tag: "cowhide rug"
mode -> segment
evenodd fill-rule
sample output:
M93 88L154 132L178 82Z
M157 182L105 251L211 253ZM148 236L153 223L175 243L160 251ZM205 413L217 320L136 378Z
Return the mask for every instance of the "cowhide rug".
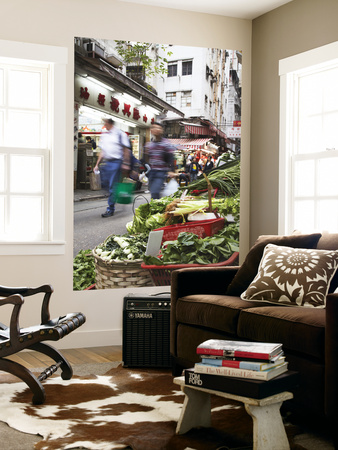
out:
M46 393L46 401L44 405L35 406L31 404L32 394L24 383L2 383L0 391L0 420L22 432L41 435L43 439L34 446L38 450L50 450L73 449L78 447L96 450L106 450L132 448L134 450L182 450L187 449L204 450L252 448L252 420L240 404L212 396L212 422L213 428L192 430L184 435L176 435L175 431L182 407L184 396L177 385L173 385L171 373L167 370L148 369L130 369L120 366L101 376L75 377L67 382L58 377L53 377L44 382ZM292 443L292 431L287 429L292 449L304 448Z

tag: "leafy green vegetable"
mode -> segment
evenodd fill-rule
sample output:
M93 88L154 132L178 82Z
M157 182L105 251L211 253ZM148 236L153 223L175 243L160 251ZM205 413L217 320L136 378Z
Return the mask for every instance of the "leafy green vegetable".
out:
M83 290L87 288L95 283L95 264L94 259L92 254L92 250L88 249L89 250L81 250L75 257L73 261L73 290Z
M144 256L144 262L149 265L180 264L211 264L221 262L227 260L234 252L238 251L239 246L238 241L238 226L234 224L213 236L202 238L198 238L198 236L192 233L182 232L175 241L169 241L165 243L165 246L162 250L162 258Z
M232 215L235 221L235 222L239 222L240 214L240 195L239 192L236 196L232 197L225 197L223 202L217 204L217 212L218 212L220 216L226 217L228 215Z
M148 233L152 230L156 228L162 227L165 223L165 217L162 218L158 215L164 214L167 205L172 202L172 198L168 197L164 197L160 199L153 199L148 203L141 204L135 211L133 221L127 224L127 229L128 233L132 234L143 233ZM151 220L147 224L147 219L149 219L156 214L156 218Z
M146 219L146 223L145 224L146 226L149 231L165 226L166 222L165 214L157 213L153 215L152 215Z
M148 233L141 233L137 235L132 235L126 234L121 236L119 235L112 235L107 238L105 242L95 248L94 252L104 260L107 262L135 260L139 260L143 258L146 248L148 240Z
M240 185L240 165L239 161L235 160L223 164L217 167L210 171L207 175L210 182L213 188L217 189L224 195L234 196L239 193ZM189 184L187 188L189 191L194 190L202 190L207 189L207 181L203 176L199 176L196 181ZM184 188L180 188L181 190Z

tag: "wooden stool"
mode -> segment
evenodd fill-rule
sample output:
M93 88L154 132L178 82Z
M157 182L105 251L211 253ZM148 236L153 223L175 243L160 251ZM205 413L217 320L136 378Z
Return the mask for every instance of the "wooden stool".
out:
M286 450L290 448L280 412L280 407L284 401L293 398L292 392L284 392L262 399L256 399L230 394L223 392L192 386L185 385L184 377L177 377L173 380L175 384L180 385L185 397L183 406L176 430L176 434L183 434L195 427L211 427L211 407L210 396L211 394L243 403L246 410L253 420L253 450Z

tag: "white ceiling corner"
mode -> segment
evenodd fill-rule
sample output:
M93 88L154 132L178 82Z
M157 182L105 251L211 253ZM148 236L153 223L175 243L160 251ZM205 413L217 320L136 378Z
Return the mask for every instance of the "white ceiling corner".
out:
M252 20L293 0L119 0L117 1L128 3L133 3L166 8L174 9L218 15L244 19Z

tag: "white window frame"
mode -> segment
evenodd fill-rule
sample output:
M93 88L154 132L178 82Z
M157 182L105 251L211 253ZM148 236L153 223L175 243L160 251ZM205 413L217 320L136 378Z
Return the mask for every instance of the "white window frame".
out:
M278 213L278 234L288 234L292 232L292 206L291 201L293 194L292 159L293 153L295 132L294 127L295 121L294 100L295 90L294 79L295 73L314 67L325 66L338 63L338 58L334 58L333 55L338 55L338 41L279 61L280 91L280 106L279 161L279 190ZM326 157L333 156L331 152ZM317 155L317 159L324 155Z
M50 119L50 147L48 200L49 204L47 209L49 216L49 227L47 240L39 241L0 242L0 255L56 255L65 253L65 211L66 189L65 171L66 155L66 68L68 61L68 49L63 47L0 40L0 57L2 61L6 61L10 64L26 64L31 65L40 63L49 65L49 89L48 96Z

